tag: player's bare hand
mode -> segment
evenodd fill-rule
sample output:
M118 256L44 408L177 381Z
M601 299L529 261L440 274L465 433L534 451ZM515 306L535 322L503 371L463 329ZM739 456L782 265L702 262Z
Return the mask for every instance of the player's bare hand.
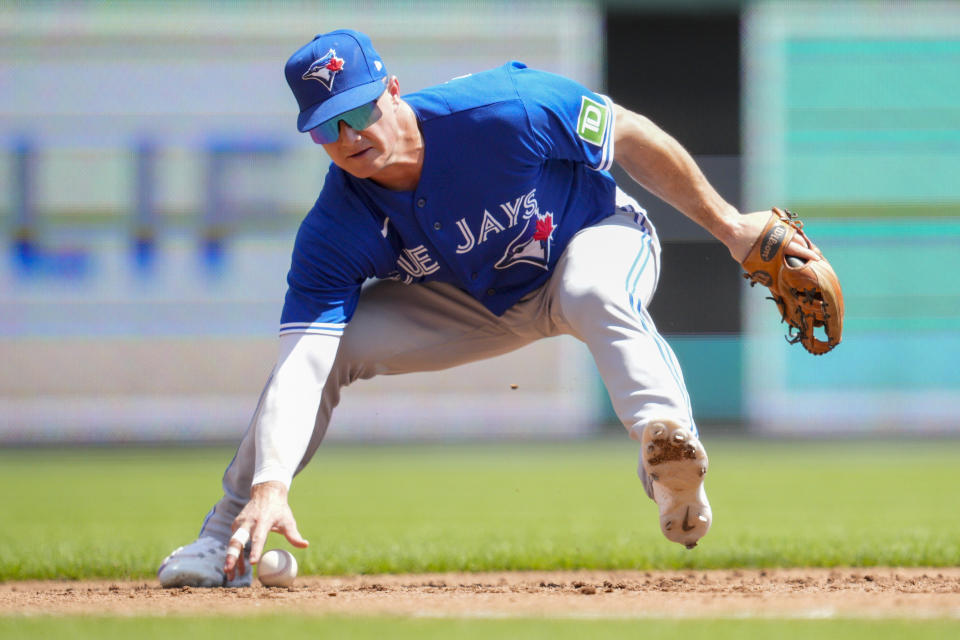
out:
M287 488L280 482L267 482L252 486L250 500L234 521L232 527L235 532L228 546L228 552L224 565L224 570L228 578L232 580L238 573L242 575L246 571L243 549L249 539L250 547L249 560L251 564L258 564L268 535L271 531L283 534L292 545L298 548L306 548L309 543L299 533L296 522L287 501Z
M730 226L728 236L721 239L727 247L732 257L739 263L745 259L762 232L771 215L771 211L761 211L741 215L736 219L734 224ZM786 255L792 255L805 260L820 260L820 255L815 247L808 247L799 233L795 234L785 251Z

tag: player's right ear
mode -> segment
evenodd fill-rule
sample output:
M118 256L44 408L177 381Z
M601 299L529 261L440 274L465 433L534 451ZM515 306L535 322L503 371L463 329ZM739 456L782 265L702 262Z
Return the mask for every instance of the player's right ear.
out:
M392 75L388 78L386 90L392 97L399 97L400 93L400 88L398 76Z

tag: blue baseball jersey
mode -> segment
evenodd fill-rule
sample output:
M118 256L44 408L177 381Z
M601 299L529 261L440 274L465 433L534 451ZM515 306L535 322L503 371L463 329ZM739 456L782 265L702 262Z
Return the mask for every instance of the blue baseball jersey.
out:
M614 212L616 185L608 171L613 161L613 106L610 100L562 76L526 68L522 63L513 62L496 69L459 78L403 97L418 118L425 149L421 177L415 190L401 192L385 189L368 179L357 179L332 164L317 202L300 225L294 246L280 331L340 335L354 313L363 282L371 278L395 278L407 283L443 281L465 290L498 316L527 294L544 284L573 234Z

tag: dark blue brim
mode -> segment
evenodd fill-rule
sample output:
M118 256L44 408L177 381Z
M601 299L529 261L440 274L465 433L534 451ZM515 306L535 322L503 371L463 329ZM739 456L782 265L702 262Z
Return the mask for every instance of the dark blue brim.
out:
M385 90L384 78L378 78L374 81L350 89L333 96L301 112L298 117L297 125L300 132L305 132L334 117L345 112L377 99Z

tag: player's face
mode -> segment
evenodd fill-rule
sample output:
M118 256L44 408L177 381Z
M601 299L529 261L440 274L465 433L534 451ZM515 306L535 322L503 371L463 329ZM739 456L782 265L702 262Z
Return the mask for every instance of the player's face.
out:
M333 142L322 144L332 161L343 170L358 178L371 178L393 162L400 135L398 124L398 96L388 88L376 102L375 110L379 115L372 124L362 129L355 129L342 119L339 123L339 137Z

